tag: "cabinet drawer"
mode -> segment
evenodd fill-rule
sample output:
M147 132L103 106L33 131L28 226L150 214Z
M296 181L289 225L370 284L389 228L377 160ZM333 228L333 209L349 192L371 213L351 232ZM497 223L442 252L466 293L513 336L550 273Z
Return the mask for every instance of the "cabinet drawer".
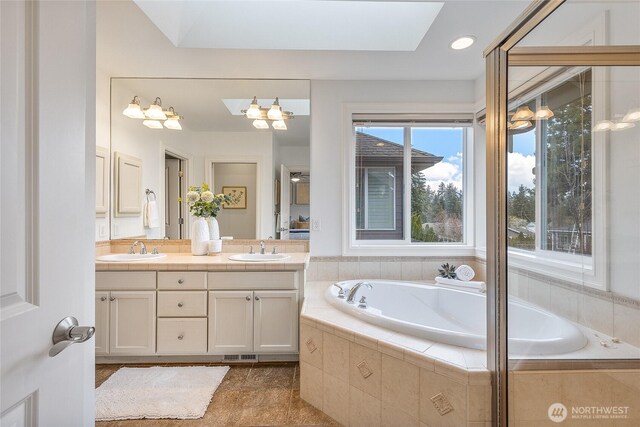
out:
M157 313L158 317L195 317L207 315L207 298L206 291L158 291Z
M155 290L156 286L156 272L146 271L138 271L136 272L96 272L96 290L149 290L147 289Z
M207 351L207 320L204 318L185 318L183 319L158 319L157 328L157 350L158 354L205 354Z
M184 290L203 290L207 289L206 281L207 277L205 272L158 272L158 288L161 289Z
M295 271L286 271L284 272L214 272L208 273L208 285L209 289L223 289L227 290L242 289L298 289L297 276Z

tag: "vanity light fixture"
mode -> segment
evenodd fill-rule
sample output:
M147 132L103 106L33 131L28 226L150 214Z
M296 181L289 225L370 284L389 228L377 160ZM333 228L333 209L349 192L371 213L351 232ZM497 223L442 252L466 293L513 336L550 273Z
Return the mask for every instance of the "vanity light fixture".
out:
M253 121L253 126L257 129L268 129L269 127L269 126L266 120L261 119L257 119Z
M269 124L268 120L272 121L271 126L276 130L288 130L285 120L294 119L293 111L283 111L279 103L279 98L276 97L271 107L272 108L261 108L255 95L250 104L249 108L245 110L241 110L241 113L245 115L245 117L253 120L253 126L258 129L269 129Z
M467 48L474 44L475 40L476 40L475 36L470 35L466 35L457 38L450 43L450 48L456 50L462 50Z
M163 112L161 98L156 96L154 103L144 110L144 113L147 118L155 120L166 120L167 118L166 114Z
M295 183L295 182L299 182L301 179L299 174L297 173L293 173L291 176L291 181Z
M281 108L279 104L279 99L280 98L276 97L274 102L269 110L267 115L268 119L273 120L282 120L283 116Z
M260 119L262 116L261 110L259 105L258 104L257 98L255 95L249 107L246 111L245 114L247 118L252 119Z
M162 123L158 120L146 119L143 121L143 125L149 128L154 129L162 129L163 127Z
M553 111L549 109L549 107L544 105L541 109L535 112L535 118L541 120L546 120L553 117L554 115Z
M611 131L619 131L629 129L635 127L635 123L621 121L621 122L614 123L612 129L611 127Z
M614 127L614 123L608 120L603 120L599 122L593 127L593 132L600 132L610 130Z
M513 130L519 130L528 128L532 126L531 122L527 120L521 120L519 121L515 121L512 123L508 123L508 129Z
M128 116L126 117L137 119L141 119L145 118L145 114L142 111L140 104L140 100L138 96L134 96L130 103L129 102L128 107L123 110L123 115Z
M535 115L526 104L517 108L515 113L514 114L511 119L514 122L523 121L527 121L532 119L536 116Z
M182 128L179 122L179 120L183 118L182 117L176 113L173 107L170 107L168 111L165 112L167 119L164 123L164 127L168 129L175 130L182 130Z
M272 123L273 128L276 130L287 130L287 127L284 121L285 120L277 120Z
M637 108L629 110L625 116L623 117L622 122L631 122L640 121L640 107Z

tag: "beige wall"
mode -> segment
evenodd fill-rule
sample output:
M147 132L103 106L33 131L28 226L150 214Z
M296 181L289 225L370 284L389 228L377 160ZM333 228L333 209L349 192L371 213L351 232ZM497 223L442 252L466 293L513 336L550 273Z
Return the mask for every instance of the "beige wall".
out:
M221 236L230 236L241 239L256 239L256 164L252 163L215 163L213 166L213 189L216 194L221 193L224 186L236 186L246 187L247 191L247 209L221 209L217 217L219 224Z

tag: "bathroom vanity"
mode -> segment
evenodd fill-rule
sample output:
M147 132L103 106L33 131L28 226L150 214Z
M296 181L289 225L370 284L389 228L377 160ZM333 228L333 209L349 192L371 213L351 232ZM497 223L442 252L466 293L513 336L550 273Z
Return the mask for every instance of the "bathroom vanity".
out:
M212 256L194 256L182 253L170 253L164 258L126 263L120 262L96 262L96 357L101 362L117 361L166 356L186 356L209 360L298 360L298 327L300 307L303 299L305 272L309 262L309 253L291 253L288 259L275 262L241 262L230 260L231 252Z

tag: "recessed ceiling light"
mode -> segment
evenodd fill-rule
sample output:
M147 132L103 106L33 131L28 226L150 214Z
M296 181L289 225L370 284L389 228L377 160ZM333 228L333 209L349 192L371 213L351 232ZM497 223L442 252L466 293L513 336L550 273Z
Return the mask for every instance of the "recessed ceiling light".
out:
M451 42L450 47L455 50L460 50L465 49L471 46L475 41L475 37L470 35L465 35L467 36L462 36L456 39Z

